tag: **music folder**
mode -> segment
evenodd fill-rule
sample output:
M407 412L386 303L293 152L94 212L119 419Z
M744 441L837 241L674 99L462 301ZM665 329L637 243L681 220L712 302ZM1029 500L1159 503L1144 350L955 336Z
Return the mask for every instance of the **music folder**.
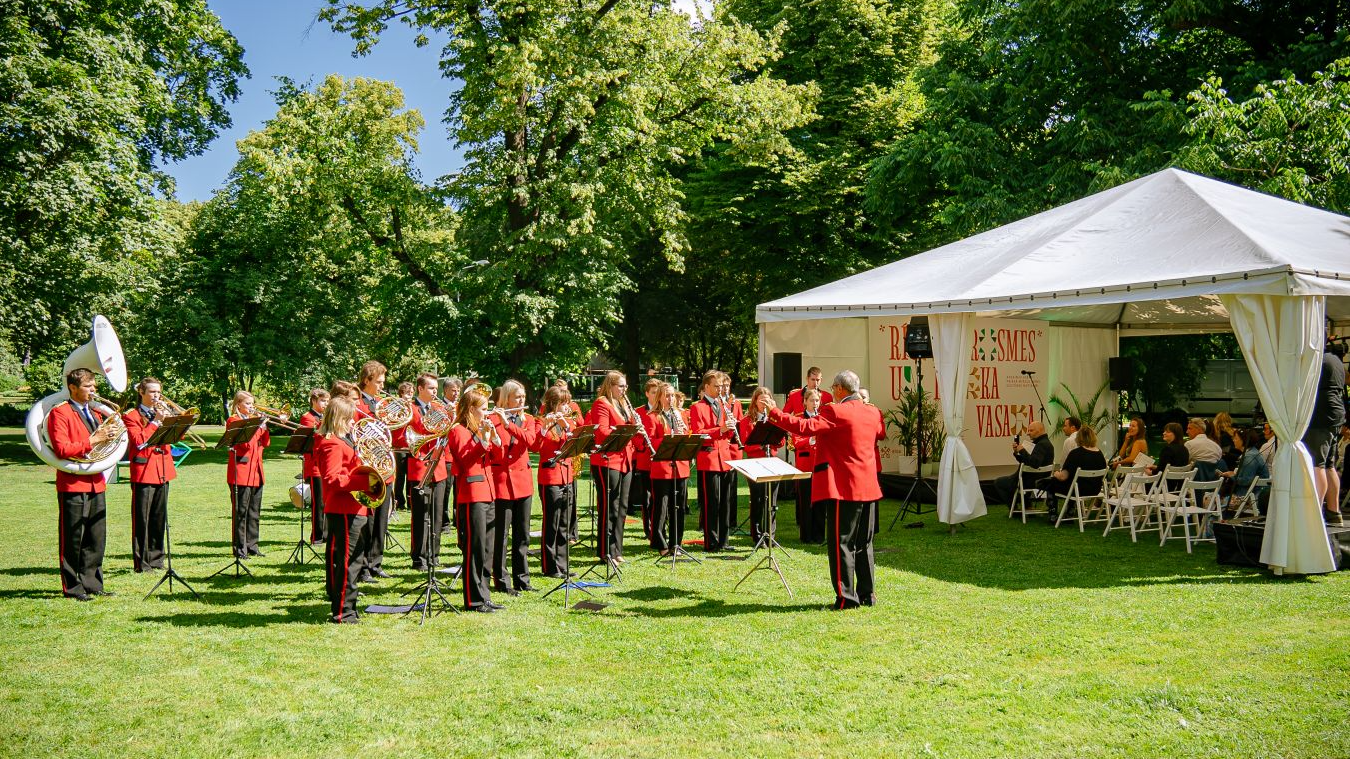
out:
M757 422L744 441L745 446L754 445L764 447L778 447L788 438L788 432L768 421Z
M250 439L263 422L262 416L239 419L228 422L225 432L215 447L217 449L232 447Z
M180 442L197 419L197 416L192 414L181 414L160 419L160 427L146 442L147 446L171 445Z
M710 437L706 435L696 434L688 434L684 435L665 435L652 457L652 461L688 461L695 458L699 449Z
M306 426L297 427L291 434L286 447L282 453L304 455L312 452L316 433L314 428Z

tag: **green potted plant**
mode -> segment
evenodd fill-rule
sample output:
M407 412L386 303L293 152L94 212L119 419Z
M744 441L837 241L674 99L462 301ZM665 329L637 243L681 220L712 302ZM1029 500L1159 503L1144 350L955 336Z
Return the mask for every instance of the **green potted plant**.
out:
M903 391L897 405L883 414L887 430L893 431L895 440L902 451L899 466L900 473L916 474L921 445L925 461L924 475L936 470L936 463L940 458L945 442L945 438L940 408L934 399L921 388L911 388ZM923 439L918 441L919 414L922 408Z

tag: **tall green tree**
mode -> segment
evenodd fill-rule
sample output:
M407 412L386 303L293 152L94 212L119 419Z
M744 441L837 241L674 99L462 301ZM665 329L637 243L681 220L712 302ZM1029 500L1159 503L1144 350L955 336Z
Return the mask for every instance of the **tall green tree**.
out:
M128 311L128 294L153 282L153 259L169 253L175 233L155 195L171 193L172 182L158 164L198 153L230 122L226 104L238 97L238 79L247 75L240 47L202 0L108 0L98 3L62 0L0 0L0 251L0 328L20 355L62 354L88 337L90 315L101 310L124 324Z
M621 293L632 285L628 265L635 250L650 250L677 269L687 245L684 205L676 170L716 139L738 152L767 154L787 148L780 132L804 123L809 112L808 92L772 76L764 65L777 55L777 34L759 32L716 9L713 17L695 22L666 3L629 0L434 2L427 0L391 0L367 4L334 1L322 15L355 38L358 52L369 50L389 22L400 21L444 41L441 72L463 83L451 96L446 118L453 139L465 149L466 168L445 181L444 189L460 215L459 245L468 260L491 262L474 268L457 334L460 348L481 357L480 370L487 375L509 374L529 381L581 367L606 340L620 313Z

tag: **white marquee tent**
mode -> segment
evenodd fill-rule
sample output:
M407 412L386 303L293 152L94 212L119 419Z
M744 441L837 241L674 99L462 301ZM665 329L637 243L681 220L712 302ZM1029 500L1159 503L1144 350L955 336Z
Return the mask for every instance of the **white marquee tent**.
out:
M1350 324L1350 219L1172 168L990 231L891 264L759 306L761 380L769 382L768 350L777 331L793 322L820 321L815 340L831 339L827 319L931 314L935 358L947 439L939 471L939 518L953 524L985 514L974 465L958 431L963 429L962 383L969 367L974 316L1000 316L1042 320L1054 326L1112 329L1118 336L1232 330L1238 338L1263 406L1280 441L1301 440L1310 419L1327 317L1340 326ZM1332 556L1314 496L1310 457L1301 444L1279 446L1272 473L1274 484L1261 560L1280 571L1315 573L1332 571Z

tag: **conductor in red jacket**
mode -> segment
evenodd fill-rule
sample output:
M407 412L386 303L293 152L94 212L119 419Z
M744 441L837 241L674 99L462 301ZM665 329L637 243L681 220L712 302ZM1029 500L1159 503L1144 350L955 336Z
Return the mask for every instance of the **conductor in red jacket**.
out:
M139 406L122 414L128 436L128 454L130 461L132 553L134 571L139 573L149 569L162 569L164 558L164 537L166 528L168 483L176 477L171 448L167 445L148 445L149 439L161 428L161 382L153 377L145 377L136 385L140 398Z
M860 382L856 373L846 370L835 376L832 389L838 401L822 408L818 416L808 419L787 415L775 407L771 395L759 401L767 407L770 421L791 433L816 436L816 461L811 482L813 501L824 502L827 518L826 548L836 600L833 608L841 609L875 604L872 512L882 495L878 479L875 446L886 435L880 410L858 398Z
M88 601L93 595L111 595L104 589L101 567L105 549L106 518L105 479L102 473L82 475L59 470L55 473L59 507L59 563L63 595L81 601ZM52 409L46 420L48 434L54 454L60 459L72 459L90 454L94 447L111 439L110 433L102 428L103 415L89 406L96 389L96 377L89 369L79 368L67 374L66 381L71 400Z
M264 483L263 466L263 450L270 445L270 434L264 421L248 440L231 447L228 461L227 482L230 488L232 507L232 544L235 557L241 559L264 555L258 545L262 487ZM250 393L242 390L237 392L233 402L234 413L226 422L253 417L254 398Z

